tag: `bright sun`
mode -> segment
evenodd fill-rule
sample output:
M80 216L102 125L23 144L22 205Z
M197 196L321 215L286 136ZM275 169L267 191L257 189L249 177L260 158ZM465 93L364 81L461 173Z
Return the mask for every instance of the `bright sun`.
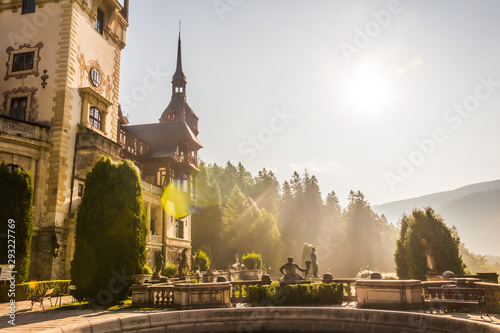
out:
M352 107L361 111L376 112L380 110L386 106L390 98L390 90L387 78L382 71L375 67L363 66L365 67L358 67L351 77L346 83L346 97L349 107Z

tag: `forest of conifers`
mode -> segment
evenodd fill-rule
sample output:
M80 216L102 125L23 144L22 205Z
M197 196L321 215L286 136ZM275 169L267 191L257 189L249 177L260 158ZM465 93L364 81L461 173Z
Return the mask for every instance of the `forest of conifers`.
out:
M316 249L321 274L329 271L338 277L349 277L366 268L383 272L394 272L394 253L398 231L394 225L388 223L384 216L379 216L373 212L368 202L360 191L350 191L347 207L341 207L337 196L332 188L323 201L317 178L306 171L302 174L294 172L290 179L280 184L271 170L262 169L255 177L240 163L236 166L228 162L224 168L215 164L201 163L195 180L196 186L196 202L195 212L192 216L192 233L193 249L201 249L208 252L215 268L224 269L235 262L235 256L254 251L262 254L265 267L275 273L288 256L293 256L300 266L304 242L312 244Z
M216 164L207 164L202 162L199 167L199 171L194 178L196 190L195 205L192 217L192 242L193 250L203 249L211 257L213 269L226 269L245 253L254 252L262 254L265 267L273 274L277 274L277 269L286 261L287 256L293 256L299 265L303 265L302 251L304 242L316 247L320 275L328 271L337 277L354 277L359 271L367 269L380 272L395 272L394 254L399 233L398 227L388 222L384 215L378 215L371 208L370 204L361 191L350 190L346 207L342 207L334 189L322 197L317 178L306 171L301 174L294 172L289 179L280 184L271 170L263 169L254 177L241 163L234 165L228 161L224 168ZM500 265L489 264L483 256L470 252L464 245L460 243L460 254L467 267L466 272L473 273L480 271L500 271ZM456 230L452 230L457 238Z

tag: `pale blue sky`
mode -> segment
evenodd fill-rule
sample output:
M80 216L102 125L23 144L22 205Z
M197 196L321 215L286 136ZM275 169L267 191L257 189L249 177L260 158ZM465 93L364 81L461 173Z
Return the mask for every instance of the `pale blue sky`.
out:
M127 45L122 54L120 100L132 124L157 122L171 97L171 78L174 74L178 31L178 21L182 19L182 52L188 102L199 117L200 140L205 147L199 152L203 160L210 163L242 162L254 175L264 167L274 169L280 183L290 178L295 169L302 173L305 168L318 178L323 195L334 189L344 205L350 189L361 190L372 204L377 204L452 189L469 184L500 178L500 65L499 21L500 1L394 1L186 0L180 1L132 0L130 6L130 25L127 36ZM461 114L454 111L452 107L466 103ZM153 78L150 72L162 72Z

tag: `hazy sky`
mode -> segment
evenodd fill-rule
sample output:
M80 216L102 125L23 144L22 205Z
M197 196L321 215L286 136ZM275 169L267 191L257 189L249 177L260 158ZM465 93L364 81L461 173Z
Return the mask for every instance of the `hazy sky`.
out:
M199 138L204 147L199 154L205 162L223 165L229 160L236 164L240 161L255 175L263 167L273 169L281 183L290 178L295 169L301 173L306 169L318 178L323 196L334 189L344 206L350 189L361 190L372 205L456 188L468 184L500 178L500 84L499 1L393 1L187 0L180 1L132 0L126 48L122 54L120 100L132 124L157 122L171 98L171 78L175 70L178 29L178 20L182 20L182 52L188 102L199 118Z

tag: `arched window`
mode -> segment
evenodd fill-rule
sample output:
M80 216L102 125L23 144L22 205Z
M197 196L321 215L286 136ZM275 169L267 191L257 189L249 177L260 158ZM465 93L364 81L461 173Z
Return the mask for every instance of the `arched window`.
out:
M173 113L169 113L167 116L167 120L169 121L173 121L177 120L177 113L171 112Z
M89 121L92 127L101 130L102 126L101 117L101 111L100 111L95 107L91 107L89 113Z
M7 166L10 172L15 171L13 170L19 169L23 170L19 165L13 164L8 164Z

